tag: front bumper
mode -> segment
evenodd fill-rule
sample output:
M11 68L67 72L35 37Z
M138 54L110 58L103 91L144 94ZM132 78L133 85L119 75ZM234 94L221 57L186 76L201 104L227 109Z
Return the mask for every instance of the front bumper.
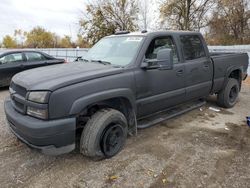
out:
M4 106L5 110L6 117L9 123L10 128L12 131L18 138L29 146L41 150L43 154L53 155L57 155L70 152L70 151L74 150L75 146L75 136L76 122L75 118L71 118L55 120L46 121L37 119L26 115L21 114L14 109L9 99L7 99Z

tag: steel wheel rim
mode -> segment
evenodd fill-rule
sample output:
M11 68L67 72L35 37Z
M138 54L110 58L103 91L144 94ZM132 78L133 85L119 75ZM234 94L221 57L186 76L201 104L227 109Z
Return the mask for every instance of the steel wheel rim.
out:
M124 140L124 132L123 127L119 124L115 124L110 126L105 130L101 140L101 147L105 156L107 156L107 157L115 155L121 148L123 144Z
M236 99L238 95L237 87L235 86L233 86L230 91L229 94L229 100L231 103L235 102Z

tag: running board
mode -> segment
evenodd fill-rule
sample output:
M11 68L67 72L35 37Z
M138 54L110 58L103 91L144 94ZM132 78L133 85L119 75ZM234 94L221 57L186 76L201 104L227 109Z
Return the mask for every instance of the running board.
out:
M140 120L138 120L137 128L140 129L142 129L147 128L164 121L179 115L183 114L192 110L198 108L202 106L207 103L205 101L197 100L199 101L195 101L191 102L181 105L165 110L155 114L153 114L144 118Z

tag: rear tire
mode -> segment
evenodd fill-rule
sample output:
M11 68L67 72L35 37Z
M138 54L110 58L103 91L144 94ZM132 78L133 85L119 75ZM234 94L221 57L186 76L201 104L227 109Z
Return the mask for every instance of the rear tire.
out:
M124 145L127 137L127 121L125 117L122 113L118 111L113 109L107 108L108 109L103 109L95 113L87 123L84 128L81 136L80 145L80 151L83 155L95 158L96 159L109 158L115 155L120 152Z
M233 78L229 78L227 83L224 89L222 91L221 90L217 96L217 101L218 105L225 108L229 108L233 107L236 103L238 98L239 92L239 84L238 80L237 80Z

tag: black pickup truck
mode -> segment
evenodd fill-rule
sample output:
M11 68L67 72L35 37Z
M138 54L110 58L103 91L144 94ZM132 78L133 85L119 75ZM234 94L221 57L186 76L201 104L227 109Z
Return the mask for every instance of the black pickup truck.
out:
M87 156L99 158L108 158L113 156L121 150L125 143L127 136L136 134L137 128L143 128L167 119L166 115L170 110L170 117L176 114L180 114L175 108L194 101L203 101L209 94L216 94L218 98L218 105L227 108L233 107L237 101L242 81L247 77L248 55L244 53L240 54L228 53L209 53L207 46L201 34L196 32L171 31L148 32L144 31L139 33L120 32L102 39L88 51L86 57L79 62L41 68L25 71L14 76L10 86L10 98L5 101L5 113L11 129L16 136L30 146L41 150L46 154L60 154L73 151L78 140L80 152ZM76 138L79 132L80 140Z

